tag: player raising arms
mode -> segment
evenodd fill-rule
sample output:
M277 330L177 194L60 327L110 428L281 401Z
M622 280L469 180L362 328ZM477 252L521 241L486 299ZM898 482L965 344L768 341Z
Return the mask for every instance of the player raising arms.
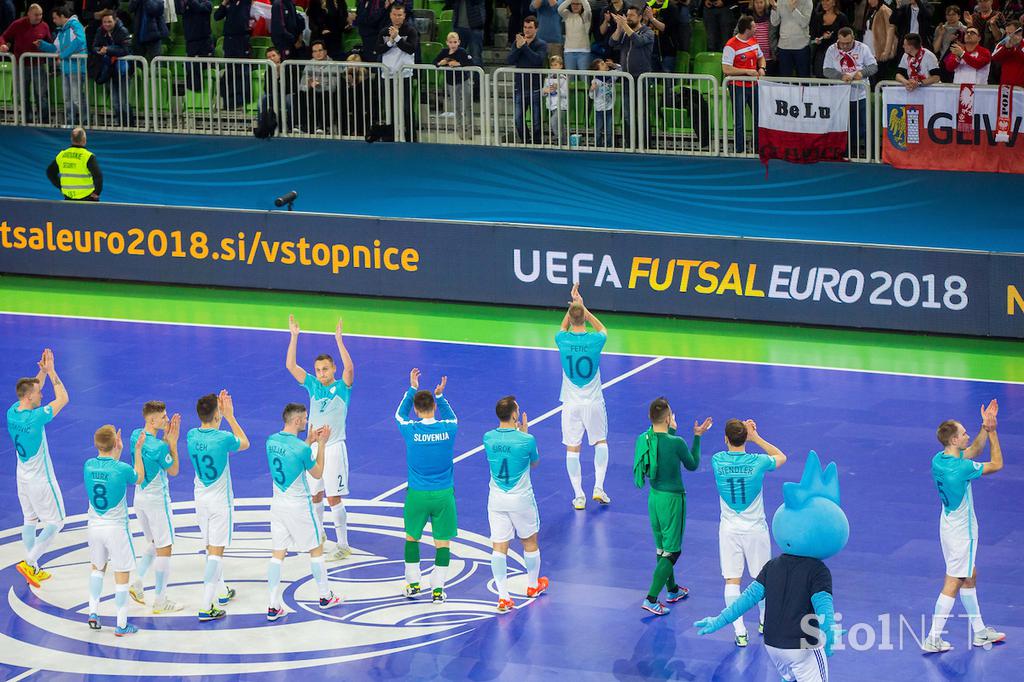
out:
M137 627L127 622L129 579L130 573L135 567L135 557L127 506L127 488L143 481L146 473L141 454L147 436L143 432L136 442L134 453L134 466L120 461L123 448L121 432L111 425L104 425L94 433L94 444L99 454L84 463L84 481L89 503L87 528L92 570L89 583L89 628L96 630L101 629L98 611L107 564L113 563L115 590L116 622L115 636L125 636L137 632Z
M216 608L213 600L215 592L219 588L218 604L225 605L235 596L235 590L226 586L223 576L223 555L225 547L230 546L232 535L233 495L229 463L229 453L247 450L251 444L235 417L232 398L225 389L218 394L208 394L198 399L196 410L202 426L189 430L186 439L187 449L195 469L194 496L198 521L207 552L204 580L204 594L198 619L203 622L224 618L226 611ZM231 432L219 430L223 419L228 421Z
M408 473L408 489L403 511L406 539L404 552L405 566L405 595L411 599L421 591L420 554L419 542L426 524L431 523L436 553L432 577L432 602L440 604L446 600L444 589L450 558L450 542L457 534L457 516L453 484L454 462L454 444L458 428L457 418L444 394L447 379L444 375L433 392L419 389L420 371L415 368L410 371L410 385L394 415L406 445ZM408 420L409 409L414 408L418 420Z
M942 640L945 624L958 594L970 620L974 646L984 646L1003 641L1006 635L984 625L981 615L976 589L976 557L978 525L974 510L971 481L983 475L995 473L1003 468L1003 456L996 431L997 425L998 403L994 400L981 410L982 428L973 442L961 423L953 420L942 421L937 430L937 438L944 448L932 459L932 474L942 505L940 520L940 540L946 566L945 582L937 601L929 635L922 643L922 650L931 653L949 651L953 645ZM983 451L987 441L991 446L991 461L984 463L971 461Z
M720 497L721 517L719 535L720 558L722 574L725 581L725 601L727 608L741 596L740 586L745 559L750 578L756 579L764 566L771 558L771 542L765 516L762 492L764 474L781 466L786 462L786 455L779 449L761 437L753 420L730 419L725 426L726 451L719 452L712 456L712 468ZM733 623L736 635L735 642L738 647L747 647L748 635L741 615ZM768 454L747 453L746 444L749 440ZM765 602L760 600L759 632L763 633Z
M682 481L680 465L691 471L696 471L699 466L701 437L713 424L710 416L701 423L694 422L692 444L688 447L683 439L676 435L676 419L665 397L659 397L650 404L649 411L651 427L637 438L633 470L635 487L643 488L645 478L650 482L648 509L656 547L657 560L651 586L641 605L643 609L660 616L669 613L669 609L658 600L661 590L666 589L669 604L688 597L688 590L678 585L675 579L674 567L680 555L686 517L685 492Z
M278 588L280 584L282 565L288 551L308 552L310 559L310 569L319 591L319 609L324 610L338 606L343 600L334 594L329 585L323 554L324 535L321 520L314 515L311 490L307 480L307 475L315 480L321 478L324 468L325 443L330 439L330 427L309 428L305 442L297 434L306 429L308 419L306 407L297 403L288 403L282 414L284 425L282 431L269 437L266 442L267 457L273 484L271 511L272 556L268 568L269 601L267 621L275 621L286 615ZM315 452L310 445L315 443L319 445Z
M528 577L527 596L531 598L545 591L549 585L548 578L539 576L540 564L540 553L537 540L540 526L540 519L530 477L530 469L538 464L539 458L535 437L528 434L527 414L521 412L514 396L507 396L498 401L495 410L500 426L484 435L483 442L490 469L488 513L493 551L491 565L499 597L497 611L502 614L513 609L514 605L507 587L507 554L512 539L517 533L522 542Z
M7 411L8 431L14 443L17 456L16 480L19 500L23 515L22 539L26 549L26 558L16 566L18 571L33 588L52 576L39 567L39 560L51 544L64 523L65 513L61 491L54 474L45 431L45 427L69 402L68 392L55 371L53 352L45 348L38 364L39 371L36 376L19 379L16 384L17 401ZM54 400L42 407L42 388L48 377L56 394ZM39 523L43 525L42 531L36 534Z
M583 490L580 456L584 430L594 450L595 483L592 498L602 504L611 503L603 488L609 457L607 438L608 425L600 372L600 356L607 339L606 327L585 307L576 282L571 291L571 302L555 339L561 358L563 373L560 397L563 407L561 417L563 443L566 447L566 467L574 492L573 507L579 511L585 508L586 500ZM587 324L594 328L588 332Z
M336 325L335 340L343 368L341 382L336 379L336 363L330 354L319 354L314 361L315 376L310 375L296 363L297 343L300 330L294 316L289 316L290 339L286 357L286 368L307 391L310 397L309 422L311 428L316 429L325 425L330 427L331 438L326 445L323 476L319 480L309 479L315 511L322 525L324 514L324 495L331 508L336 534L337 547L327 555L327 561L339 561L351 556L347 531L347 514L341 497L349 494L349 467L346 443L346 421L354 375L354 363L343 341L341 317Z
M179 470L178 443L180 432L180 414L168 417L165 402L148 400L143 406L144 428L135 429L131 434L130 447L134 451L142 434L146 435L141 449L145 475L134 496L133 508L148 543L130 592L133 599L140 604L145 604L143 581L151 565L155 570L155 597L152 612L158 614L179 611L183 607L166 597L174 537L168 476L176 476ZM161 429L164 433L163 440L156 436Z

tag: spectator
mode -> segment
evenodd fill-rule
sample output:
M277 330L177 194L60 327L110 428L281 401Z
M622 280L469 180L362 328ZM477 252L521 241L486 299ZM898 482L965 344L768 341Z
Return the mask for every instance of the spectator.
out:
M87 43L91 47L94 43L96 34L99 29L102 18L103 12L110 10L116 13L119 8L119 2L116 0L77 0L76 5L82 14L81 20L84 26Z
M585 71L590 67L591 55L590 29L592 21L592 12L589 0L564 0L558 7L558 13L562 17L565 28L564 57L566 69L572 71L578 70Z
M705 25L708 51L713 52L722 52L726 43L730 40L734 23L734 17L730 8L723 0L703 0L703 20Z
M284 62L294 57L294 53L303 47L302 35L303 25L300 20L293 0L273 0L271 11L271 40L274 46L278 48Z
M935 29L932 45L932 49L941 62L952 44L956 42L962 42L967 27L961 20L961 9L955 5L948 5L945 11L945 22Z
M516 36L523 32L523 27L524 21L527 16L532 16L530 10L531 0L505 0L510 12L508 27L508 36L507 43L510 47L515 41Z
M215 20L223 21L223 36L222 51L225 58L249 58L251 54L249 25L251 12L251 0L223 0L214 13Z
M364 53L368 56L367 61L372 61L375 57L375 48L378 36L386 17L385 0L357 0L356 9L356 16L354 24L361 38Z
M212 38L211 19L213 8L211 0L176 0L177 10L181 18L187 57L208 57L214 54L214 43Z
M134 19L134 48L135 54L144 57L148 62L162 53L162 42L169 34L168 26L165 22L164 14L165 8L163 0L130 0L129 11Z
M595 52L599 56L612 59L615 63L619 57L619 48L611 46L611 37L617 27L613 17L617 15L625 15L628 6L624 0L610 0L603 8L599 14L601 20L595 33L597 48Z
M348 56L342 93L342 115L343 135L366 137L371 129L371 119L383 120L380 109L384 100L382 82L376 77L374 72L364 67L352 66L353 63L360 63L364 61L360 53L354 52Z
M15 20L0 36L0 53L12 53L16 59L25 53L37 51L36 43L48 43L53 40L49 26L43 19L43 8L38 4L31 4L28 9L26 16ZM38 59L29 63L24 71L26 100L24 104L25 112L28 122L49 123L50 117L48 93L48 79L46 62ZM15 69L16 78L20 72Z
M660 57L660 71L667 73L675 72L677 56L680 52L688 52L690 48L691 28L688 0L662 0L662 6L656 12L652 12L651 26L656 30L657 48L657 53Z
M795 75L799 77L809 77L811 73L811 54L809 28L810 21L813 14L812 0L769 0L772 8L770 16L771 23L779 28L777 66L779 75L785 77Z
M0 33L2 33L17 19L17 12L14 5L13 0L0 0Z
M538 22L537 36L548 45L548 56L562 56L563 46L563 33L562 20L558 10L558 0L531 0L530 6Z
M460 44L470 55L475 65L483 66L484 29L486 24L487 10L485 0L449 0L449 5L453 12L453 29L458 33Z
M772 76L777 73L778 33L770 22L771 10L768 0L753 0L750 4L751 15L754 21L754 35L765 57L766 63L766 74Z
M615 81L611 76L597 75L592 78L589 90L589 97L594 100L595 122L595 146L600 147L609 147L614 145L614 123ZM607 59L597 59L592 62L591 70L605 72L619 69L618 65Z
M66 125L88 125L88 108L83 96L83 83L86 72L87 45L85 41L84 28L69 4L52 10L51 15L54 24L58 29L53 42L38 41L39 51L59 54L61 72Z
M879 65L879 71L870 78L871 86L875 85L883 72L890 68L890 64L896 55L896 39L895 26L888 21L892 12L888 5L882 0L867 0L867 9L865 13L865 24L864 42L876 57Z
M919 87L931 85L940 81L940 70L938 61L935 54L923 47L921 36L915 33L910 33L904 37L903 42L904 54L897 69L896 80L903 84L909 92Z
M272 93L275 86L274 73L280 78L284 78L284 72L281 67L282 63L280 52L272 46L267 49L265 56L267 60L271 61L275 66L265 72L264 83L258 106L258 111L261 117L274 110ZM294 124L292 118L292 102L295 92L294 79L285 79L285 89L284 98L281 104L281 108L284 112L284 120L280 123L282 130L291 130Z
M135 118L129 103L129 62L122 59L131 53L131 35L127 29L110 9L102 13L100 28L96 34L93 46L94 53L100 56L102 65L97 83L109 83L110 95L115 125L122 126L135 127Z
M863 156L866 150L867 136L866 120L867 116L868 79L878 71L877 62L869 47L864 43L856 40L852 28L844 27L838 31L837 42L829 48L824 59L823 72L826 78L851 84L849 126L850 134L849 147L851 155ZM851 135L856 129L856 136Z
M312 62L304 67L299 87L300 94L299 105L299 126L305 131L311 131L317 134L334 134L335 122L334 105L339 87L339 70L333 63L326 50L324 43L318 40L312 43Z
M974 11L968 14L965 23L978 29L981 35L981 45L990 51L994 49L996 44L1003 38L1003 28L1005 24L1003 15L994 9L993 0L977 0Z
M323 43L328 55L333 60L341 60L344 56L344 33L349 25L349 10L345 0L310 0L306 15L313 42L318 40Z
M619 47L622 70L631 75L635 84L644 73L653 72L652 61L654 42L654 34L651 29L641 23L641 10L631 5L624 15L613 15L617 30L612 34L610 45ZM629 81L623 79L622 84L624 102L630 102ZM630 130L630 110L628 106L623 108L623 117L626 130Z
M992 55L990 51L980 44L980 32L977 28L972 26L965 31L963 43L956 42L951 45L944 59L946 70L953 73L953 83L979 84L983 85L988 83Z
M568 143L567 116L569 99L568 76L563 73L558 74L549 74L545 81L541 92L544 97L548 114L550 143L564 145ZM561 56L554 55L549 58L549 68L555 71L563 71L564 63Z
M472 113L472 77L457 70L474 64L472 58L462 46L460 36L457 32L453 31L446 36L446 48L439 53L434 63L437 67L451 69L445 73L445 80L448 100L455 116L455 125L457 134L460 139L472 138L474 127L473 121L468 118Z
M899 4L892 14L890 21L896 27L897 43L902 45L905 37L912 33L918 35L925 44L930 44L933 32L933 24L930 5L919 0L897 0Z
M537 74L516 74L513 81L514 117L517 141L537 144L541 143L540 125L541 120L540 91L543 78ZM537 19L531 15L522 20L522 33L516 35L506 60L507 64L520 69L539 69L543 67L547 52L547 45L537 35ZM525 111L528 105L531 115L531 134L527 138L525 126Z
M745 120L745 108L750 106L753 116L753 125L754 147L757 148L757 128L758 112L756 84L747 79L752 78L756 79L765 75L765 58L754 35L754 23L752 17L745 15L740 18L737 25L737 34L726 43L722 59L723 76L747 77L744 81L729 83L734 121L734 144L736 153L745 153L746 147Z
M403 71L402 66L414 64L419 47L419 35L414 25L410 22L406 22L407 12L405 5L395 1L389 9L390 26L382 29L378 38L376 50L381 62L389 69L391 77L400 78L404 92L404 105L403 110L405 142L417 142L417 128L414 118L415 109L414 102L416 92L413 88L412 70Z
M1022 43L1022 21L1017 19L1011 19L1005 23L1005 37L997 46L992 55L992 60L1001 66L1000 77L1000 85L1006 85L1024 87L1024 43Z
M823 64L828 48L836 42L839 30L849 25L848 18L838 8L837 0L821 0L818 10L812 15L810 25L810 34L814 49L812 65L812 74L818 78L823 78Z

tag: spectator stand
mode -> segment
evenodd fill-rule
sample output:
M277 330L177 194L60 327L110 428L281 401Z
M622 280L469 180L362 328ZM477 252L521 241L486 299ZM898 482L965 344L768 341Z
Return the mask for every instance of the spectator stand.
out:
M721 117L718 110L721 105L718 81L710 75L691 74L646 73L641 76L638 83L640 120L647 123L647 135L639 135L639 151L651 153L714 156L719 154L720 127Z
M411 77L412 85L410 89L399 87L394 90L398 101L395 110L397 118L395 129L404 133L404 113L411 110L416 139L421 142L486 145L490 136L490 102L486 94L474 99L474 82L481 82L480 93L487 93L487 74L479 67L435 67L430 64L403 65L401 78ZM414 99L412 108L405 106L405 99L409 92ZM425 43L423 47L424 61L427 61L427 46L434 43ZM430 61L437 55L435 51Z
M329 139L363 139L373 130L385 139L393 133L395 93L387 68L381 63L289 60L282 64L278 80L279 96L278 117L280 134L296 137L315 137Z
M15 125L19 122L17 104L20 98L16 97L16 88L17 76L14 56L10 53L0 53L0 125Z

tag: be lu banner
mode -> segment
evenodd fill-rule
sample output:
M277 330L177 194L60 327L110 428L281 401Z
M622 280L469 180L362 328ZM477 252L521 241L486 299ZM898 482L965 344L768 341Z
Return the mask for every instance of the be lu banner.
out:
M883 129L882 158L884 162L899 168L1024 173L1024 131L1022 127L1024 112L1024 88L1005 86L944 87L928 85L909 92L902 86L883 87L882 125Z
M847 159L847 143L850 112L851 86L846 84L804 86L760 81L758 85L758 145L760 159L766 163L771 159L779 159L795 163L814 163L820 161L841 161Z

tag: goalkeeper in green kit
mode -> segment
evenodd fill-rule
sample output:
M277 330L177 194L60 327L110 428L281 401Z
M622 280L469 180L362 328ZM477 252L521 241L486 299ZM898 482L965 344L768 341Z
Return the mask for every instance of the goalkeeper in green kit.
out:
M661 396L652 402L648 411L652 427L637 438L633 471L635 485L642 490L646 478L650 483L648 509L657 551L657 561L650 590L641 607L657 616L666 615L670 610L657 599L663 587L667 589L667 603L680 601L688 596L688 590L675 582L674 566L680 555L685 521L685 492L682 482L680 464L690 471L695 471L699 465L701 436L712 427L712 419L708 417L701 423L694 422L692 443L688 448L685 441L676 435L676 419L666 399Z

